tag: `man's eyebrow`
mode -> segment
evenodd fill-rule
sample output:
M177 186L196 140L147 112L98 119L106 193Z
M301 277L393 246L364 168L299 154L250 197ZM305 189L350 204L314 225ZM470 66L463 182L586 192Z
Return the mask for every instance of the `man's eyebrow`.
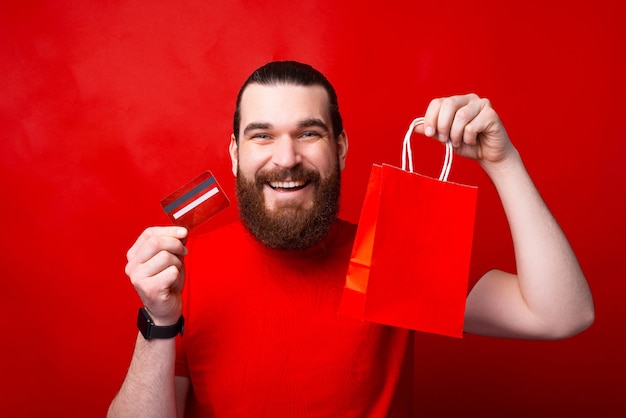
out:
M329 129L326 123L324 123L321 119L315 118L309 118L311 119L306 119L302 121L299 123L299 127L303 128L310 127L318 127L326 131L327 132L329 132Z
M269 129L271 128L271 124L263 122L252 122L245 127L243 133L245 135L251 131L259 129L263 130L264 129Z
M318 118L308 118L310 119L305 119L299 122L298 125L299 128L318 127L322 129L327 132L329 132L329 128L328 125ZM244 128L243 133L245 135L252 131L257 130L261 130L272 129L272 124L265 122L251 122Z

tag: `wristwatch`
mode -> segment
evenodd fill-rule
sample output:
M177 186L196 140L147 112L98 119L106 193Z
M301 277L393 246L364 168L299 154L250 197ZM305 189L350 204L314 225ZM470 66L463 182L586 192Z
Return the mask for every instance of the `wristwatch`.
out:
M148 340L156 338L161 339L167 339L172 338L179 334L183 336L184 326L184 318L182 315L176 324L167 326L156 326L145 308L141 307L139 310L137 322L137 326L144 338Z

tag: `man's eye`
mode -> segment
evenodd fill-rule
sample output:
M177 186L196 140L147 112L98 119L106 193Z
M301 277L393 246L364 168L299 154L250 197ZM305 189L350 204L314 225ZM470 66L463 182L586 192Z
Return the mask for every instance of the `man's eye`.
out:
M270 139L270 137L268 134L262 133L259 133L252 135L251 139L264 140Z
M301 135L302 138L315 138L320 137L320 134L318 132L312 131L305 131L307 132L303 132Z

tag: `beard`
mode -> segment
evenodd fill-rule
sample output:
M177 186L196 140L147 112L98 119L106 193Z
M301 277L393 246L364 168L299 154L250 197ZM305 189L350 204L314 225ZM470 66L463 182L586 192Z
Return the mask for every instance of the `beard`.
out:
M239 172L236 181L236 189L240 216L244 225L258 241L269 247L284 250L301 250L306 249L318 243L327 236L337 216L339 208L340 184L340 170L337 163L327 179L321 179L318 172L305 169L299 165L293 169L287 170L262 171L256 174L255 179L247 179ZM266 207L263 190L270 181L281 181L287 178L294 181L304 181L311 184L315 187L313 205L309 208L303 208L303 202L290 202L282 203L271 210Z

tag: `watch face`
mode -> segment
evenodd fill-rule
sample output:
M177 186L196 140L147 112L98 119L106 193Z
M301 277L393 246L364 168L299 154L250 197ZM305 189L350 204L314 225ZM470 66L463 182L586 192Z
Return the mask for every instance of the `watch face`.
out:
M140 308L139 311L137 323L137 326L140 331L145 339L150 339L151 330L153 325L150 317L147 312L144 308Z

